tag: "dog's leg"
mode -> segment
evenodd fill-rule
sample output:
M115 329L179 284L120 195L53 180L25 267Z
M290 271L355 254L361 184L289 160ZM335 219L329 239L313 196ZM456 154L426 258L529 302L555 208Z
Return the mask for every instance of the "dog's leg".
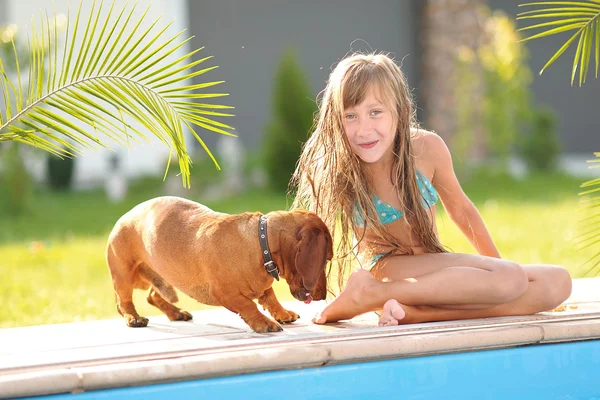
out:
M223 306L229 310L237 314L257 333L278 332L283 330L278 323L270 319L259 311L253 300L239 294L232 296L230 293L221 295L215 290L214 292L211 287L211 295Z
M187 321L193 319L192 315L188 312L184 311L172 304L166 301L154 288L150 288L147 298L148 303L156 307L166 314L170 321Z
M116 297L118 311L124 318L128 327L144 327L148 325L148 319L140 316L137 312L132 301L133 290L137 283L135 277L134 269L115 255L113 250L110 246L107 253L107 260L112 279Z
M183 321L191 320L194 317L188 312L184 311L172 304L178 302L178 296L174 287L157 274L150 266L143 262L138 268L140 276L144 279L150 282L152 286L148 294L147 299L148 303L160 309L172 321L176 320Z
M298 314L292 311L284 309L277 299L273 289L269 287L264 293L261 297L258 298L258 303L272 315L274 319L280 323L290 323L295 321L299 318Z

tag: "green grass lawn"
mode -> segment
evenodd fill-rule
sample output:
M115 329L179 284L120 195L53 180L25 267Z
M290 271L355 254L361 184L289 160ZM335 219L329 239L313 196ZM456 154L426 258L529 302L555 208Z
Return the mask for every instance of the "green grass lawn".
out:
M115 308L112 286L104 258L106 238L115 221L125 212L139 202L161 194L162 181L146 180L133 185L125 202L117 205L109 203L102 191L57 194L44 192L35 194L35 205L29 213L14 217L0 216L0 327L10 327L119 317ZM574 251L574 241L580 232L576 223L586 216L577 210L580 206L578 195L580 179L555 174L534 176L525 181L518 181L502 176L478 175L462 186L478 207L503 257L523 263L551 263L563 265L569 269L574 277L580 277L586 271L581 266L593 255L594 249ZM267 211L284 208L288 205L284 193L256 192L218 202L205 202L194 192L190 190L188 198L204 203L215 210L232 213L247 211ZM455 252L474 252L467 241L444 213L440 211L439 228L442 241ZM138 292L134 300L141 315L157 315L157 310L145 303L145 293ZM180 305L189 311L206 307L182 295ZM292 299L284 283L280 282L275 286L281 301Z

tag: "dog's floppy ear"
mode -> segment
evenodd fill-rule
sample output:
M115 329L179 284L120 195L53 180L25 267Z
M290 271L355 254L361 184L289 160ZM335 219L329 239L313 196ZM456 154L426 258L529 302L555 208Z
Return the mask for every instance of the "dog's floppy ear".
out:
M297 272L302 276L305 289L311 290L315 287L325 265L326 261L331 259L333 254L331 239L328 231L324 231L314 226L310 226L302 229L298 232L297 239L297 250L295 260L295 265Z

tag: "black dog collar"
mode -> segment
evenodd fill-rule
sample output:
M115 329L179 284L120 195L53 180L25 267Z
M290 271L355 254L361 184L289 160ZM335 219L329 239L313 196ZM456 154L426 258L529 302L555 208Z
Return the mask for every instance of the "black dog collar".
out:
M272 259L268 244L267 235L267 219L266 215L261 215L259 222L259 239L262 253L264 261L264 266L267 272L272 276L279 282L279 271L277 266Z

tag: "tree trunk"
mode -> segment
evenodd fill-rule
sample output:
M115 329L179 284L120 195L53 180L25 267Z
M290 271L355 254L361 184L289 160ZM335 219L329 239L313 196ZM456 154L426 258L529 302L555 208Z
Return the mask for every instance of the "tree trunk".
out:
M482 157L484 147L481 114L478 110L481 106L483 97L483 76L481 68L478 63L474 63L469 67L474 69L470 73L475 81L465 85L457 85L456 78L457 61L460 50L466 48L476 52L484 38L484 23L480 8L486 5L486 0L427 0L422 3L421 15L422 23L421 41L422 59L420 90L421 94L419 106L424 112L424 128L434 131L444 138L451 149L461 129L457 116L459 109L458 103L472 107L468 112L472 117L472 125L469 129L473 137L469 140L470 148L466 155L476 160ZM460 100L457 96L466 96Z

